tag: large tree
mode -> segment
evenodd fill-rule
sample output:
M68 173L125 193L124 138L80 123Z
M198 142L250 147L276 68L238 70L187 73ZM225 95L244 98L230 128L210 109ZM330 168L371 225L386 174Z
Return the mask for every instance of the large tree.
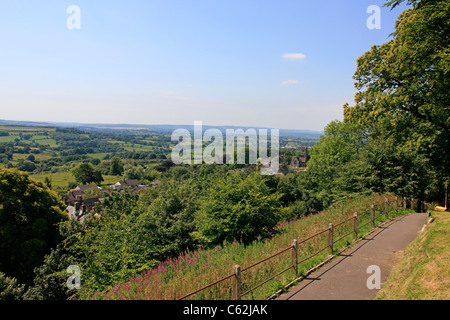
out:
M43 183L30 178L27 174L16 169L1 169L0 174L0 271L11 277L16 277L20 283L30 284L34 276L33 269L41 265L45 254L49 253L50 249L56 246L60 240L57 224L61 221L66 220L67 216L64 212L65 206L54 191L52 191Z
M344 106L344 121L350 123L359 123L364 125L372 135L390 135L395 139L396 143L428 158L430 167L435 171L440 182L441 190L450 176L450 159L447 150L450 145L450 71L450 2L446 0L409 0L408 3L413 7L400 14L391 40L381 46L374 46L357 60L357 69L354 76L357 91L354 106ZM404 0L389 1L386 5L395 7Z
M95 170L95 169L92 164L88 163L81 163L71 169L71 172L75 179L77 183L86 184L93 182L99 184L104 180L100 170Z

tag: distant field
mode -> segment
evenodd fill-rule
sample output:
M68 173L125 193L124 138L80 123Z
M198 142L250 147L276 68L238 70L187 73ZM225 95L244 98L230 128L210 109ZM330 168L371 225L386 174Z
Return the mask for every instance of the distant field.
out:
M108 143L115 144L119 144L127 151L131 151L129 152L136 151L153 151L154 149L154 147L153 146L149 146L137 144L132 145L123 141L113 140L109 140Z
M39 161L46 160L50 159L52 156L50 152L44 152L39 154L33 154L34 158ZM30 154L26 154L14 153L13 156L13 161L16 161L22 159L26 159L29 155Z
M152 146L147 146L139 145L135 144L134 146L123 146L124 149L128 151L153 151L154 147Z
M0 136L0 143L5 143L14 141L15 138L18 138L18 136L13 136L9 135L11 136Z
M36 132L51 131L56 131L56 128L50 127L40 127L20 126L6 126L2 125L4 126L0 126L0 130L3 131L25 131L29 132L32 131Z
M51 180L53 189L58 189L67 190L69 182L75 182L73 175L69 172L59 172L57 173L41 173L29 175L33 178L37 180L44 181L47 176ZM122 179L122 176L103 175L104 181L101 186L107 186L113 184Z
M104 157L108 154L110 153L90 153L86 155L95 159L103 160Z
M29 135L32 135L30 139L22 139L21 141L25 143L30 143L34 140L37 143L43 145L47 145L50 147L57 147L56 141L45 135L40 133L47 132L53 132L57 129L53 128L37 127L30 127L0 126L0 131L5 131L9 133L9 136L0 136L0 143L13 142L16 138L20 138L19 134L21 133Z

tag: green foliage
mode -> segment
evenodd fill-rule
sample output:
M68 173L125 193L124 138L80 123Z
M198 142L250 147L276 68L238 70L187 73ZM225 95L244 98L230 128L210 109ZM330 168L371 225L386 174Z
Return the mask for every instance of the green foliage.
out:
M0 170L0 270L9 276L0 273L0 298L65 299L71 295L85 296L110 288L145 270L163 266L163 261L203 246L212 247L233 242L233 248L223 255L223 259L243 259L238 248L241 242L253 250L270 242L259 241L273 236L292 221L327 208L336 203L375 193L394 193L398 195L430 200L438 199L449 180L449 99L449 24L450 2L441 0L407 0L413 7L400 15L392 40L373 48L358 59L355 77L357 91L354 106L344 105L344 122L334 121L327 125L324 135L310 151L307 171L278 176L261 176L258 172L240 171L243 165L207 165L175 166L171 160L159 161L166 158L170 137L85 133L75 129L59 128L50 132L52 148L59 146L52 157L44 160L43 143L48 137L42 134L41 145L32 143L37 134L19 132L18 138L5 136L7 144L0 145L3 163L29 171L60 170L64 173L77 162L71 172L78 183L102 182L105 174L124 175L126 179L162 180L158 189L151 188L138 195L124 191L105 198L101 215L88 215L82 224L76 221L64 221L64 206L45 185L16 170ZM66 268L73 263L82 269L82 289L76 292L69 292L65 286ZM281 161L286 164L298 152L285 149L280 154ZM340 221L346 214L343 209L328 214L327 219ZM392 0L385 5L395 7L406 0ZM190 257L186 253L184 268L192 268ZM311 221L321 222L325 214L312 216ZM27 293L17 281L30 285ZM180 271L176 263L171 276ZM204 256L202 261L208 265L212 262ZM27 156L33 149L36 155ZM314 232L310 224L307 232ZM184 278L188 271L181 270ZM20 159L15 158L20 150Z
M359 123L366 127L372 135L381 138L392 136L396 146L411 155L416 154L427 159L427 165L432 177L438 179L439 193L443 194L444 186L450 179L449 154L446 150L450 144L450 98L448 94L450 86L450 39L448 35L450 31L450 3L444 0L430 1L407 1L414 7L403 12L396 23L396 29L391 40L382 45L374 47L358 59L354 77L358 91L355 97L355 106L344 108L344 120L348 123ZM404 1L390 1L386 5L394 7ZM430 196L436 191L426 190Z
M7 277L4 273L0 272L0 301L3 300L23 300L23 295L25 291L25 286L23 285L18 284L16 279L14 278Z
M65 300L77 292L71 292L67 287L66 281L69 275L66 271L70 265L75 265L74 257L62 248L60 243L56 248L52 249L50 253L46 255L43 264L34 270L35 275L32 286L30 286L24 295L24 299L29 300Z
M221 178L217 179L208 191L209 198L203 200L196 215L196 219L198 227L198 231L195 235L198 239L208 245L212 244L215 245L225 241L241 240L245 243L251 242L258 237L264 238L269 236L273 226L277 223L280 216L280 194L276 193L271 193L264 181L264 176L261 176L258 171L248 175L242 174L234 174Z
M1 169L0 174L0 270L9 276L15 277L22 283L29 284L32 280L33 276L32 272L34 268L40 266L46 254L59 243L60 239L56 223L66 220L68 216L64 213L65 207L55 192L48 189L43 183L30 178L27 174L14 169Z
M315 147L310 150L310 159L307 164L308 165L307 178L308 189L317 192L317 196L323 204L325 208L347 193L346 187L339 183L342 178L346 178L348 173L346 169L349 163L356 159L366 140L365 132L360 125L344 123L335 120L326 126L325 133Z
M144 169L140 166L127 165L124 169L124 176L126 180L130 179L134 179L141 180L144 176Z
M83 184L87 184L93 182L97 184L99 184L103 181L104 181L103 177L100 171L94 169L93 165L89 163L81 163L71 169L71 172L75 179L77 183Z
M122 161L118 157L114 157L111 159L110 166L110 175L122 175L124 170Z

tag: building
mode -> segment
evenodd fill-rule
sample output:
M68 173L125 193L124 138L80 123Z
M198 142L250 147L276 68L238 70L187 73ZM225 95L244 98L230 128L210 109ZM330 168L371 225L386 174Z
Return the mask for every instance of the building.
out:
M97 204L101 204L101 201L98 196L93 198L85 199L83 199L82 195L77 195L75 201L74 199L73 204L68 204L67 208L66 209L68 213L69 218L73 220L77 220L81 222L83 222L85 217L88 213L93 212Z
M96 188L101 189L100 187L95 184L89 184L87 185L79 185L73 190L83 191L83 192L87 190L92 188Z
M137 179L131 179L129 180L125 180L119 181L113 185L109 186L115 190L119 190L131 188L132 189L137 187L141 185Z

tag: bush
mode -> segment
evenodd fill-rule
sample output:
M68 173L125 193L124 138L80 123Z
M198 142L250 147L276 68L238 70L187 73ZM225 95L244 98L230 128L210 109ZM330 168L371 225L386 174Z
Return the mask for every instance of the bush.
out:
M258 238L265 238L269 236L273 228L280 218L280 194L271 192L270 188L264 183L264 178L258 171L251 174L235 174L221 178L216 179L213 185L207 192L207 198L202 200L201 206L196 216L198 231L194 235L206 245L212 244L216 245L221 243L225 240L230 242L234 240L241 240L245 243L251 242Z
M4 273L0 272L0 300L22 300L23 295L25 290L25 286L17 283L17 280L14 278L7 277Z

